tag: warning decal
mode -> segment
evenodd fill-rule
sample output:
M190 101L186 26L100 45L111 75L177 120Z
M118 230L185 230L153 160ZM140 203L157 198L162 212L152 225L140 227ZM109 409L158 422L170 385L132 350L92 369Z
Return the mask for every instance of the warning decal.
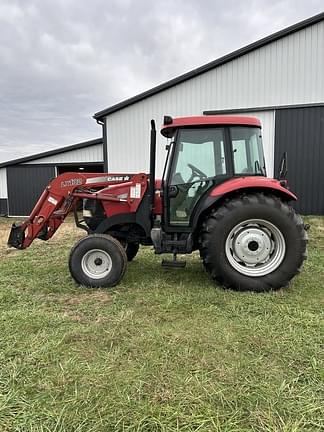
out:
M130 198L136 199L141 197L141 185L142 184L138 183L136 185L131 187L130 190Z

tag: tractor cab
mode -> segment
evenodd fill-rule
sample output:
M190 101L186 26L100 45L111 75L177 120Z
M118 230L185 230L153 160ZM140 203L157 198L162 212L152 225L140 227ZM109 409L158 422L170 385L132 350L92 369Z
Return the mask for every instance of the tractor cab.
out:
M168 230L177 230L177 228L190 230L194 222L194 214L202 198L208 196L208 192L216 186L221 184L234 177L259 176L266 177L266 171L261 136L261 126L259 120L251 117L207 116L178 118L173 120L170 116L165 116L161 132L163 136L171 139L171 143L168 147L168 153L163 181L164 189L164 217Z

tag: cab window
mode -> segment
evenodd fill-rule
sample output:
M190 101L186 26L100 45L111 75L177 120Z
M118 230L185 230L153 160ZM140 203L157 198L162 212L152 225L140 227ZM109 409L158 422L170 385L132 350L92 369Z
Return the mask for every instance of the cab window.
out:
M196 129L183 129L179 131L174 152L173 165L169 182L169 186L172 190L170 197L169 215L170 225L176 225L189 226L192 213L201 196L213 185L214 177L226 174L226 164L224 146L224 133L222 128L198 128Z
M260 128L240 127L232 127L230 130L231 141L233 154L234 168L234 174L266 175L265 170L265 165L262 145Z
M175 157L176 163L173 170L173 174L171 180L171 185L181 184L185 184L220 175L226 174L226 167L224 147L224 135L222 129L210 128L212 129L184 129L179 132L178 144Z

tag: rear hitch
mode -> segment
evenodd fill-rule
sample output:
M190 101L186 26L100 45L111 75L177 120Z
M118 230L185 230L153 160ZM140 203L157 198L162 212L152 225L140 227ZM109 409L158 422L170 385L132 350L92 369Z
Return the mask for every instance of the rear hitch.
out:
M22 230L22 225L21 225L14 223L12 226L9 237L7 242L8 246L13 247L17 249L23 249L23 245L25 238L25 233L23 228Z

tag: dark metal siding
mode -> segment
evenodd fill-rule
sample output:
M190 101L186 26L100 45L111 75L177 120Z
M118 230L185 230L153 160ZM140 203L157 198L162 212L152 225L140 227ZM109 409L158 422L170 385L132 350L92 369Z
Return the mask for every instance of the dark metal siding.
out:
M0 216L7 215L7 199L5 198L0 198Z
M7 171L8 199L9 213L10 216L24 216L29 215L41 193L49 182L55 175L55 168L51 166L21 165L19 166L8 166Z
M291 188L297 195L299 200L295 208L302 214L324 215L324 107L310 107L305 108L287 109L276 111L275 130L275 173L277 173L281 157L284 151L288 151L288 180Z

